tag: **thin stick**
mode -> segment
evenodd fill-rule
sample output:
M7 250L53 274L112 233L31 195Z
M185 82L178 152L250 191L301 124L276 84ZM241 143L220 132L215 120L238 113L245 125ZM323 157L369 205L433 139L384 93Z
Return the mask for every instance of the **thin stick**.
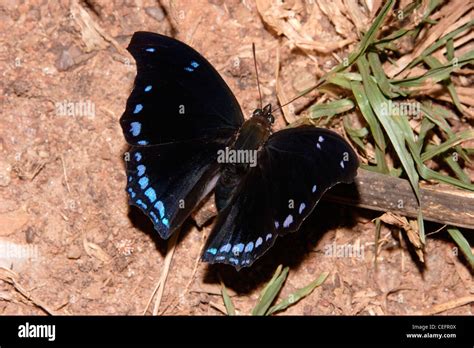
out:
M323 199L335 202L378 211L391 212L413 218L418 217L418 202L408 181L403 179L359 169L354 186L338 185L326 194ZM472 208L474 204L474 192L440 185L422 185L420 189L422 211L424 220L470 229L474 229L474 213Z
M158 313L159 307L161 303L165 285L166 281L170 268L171 263L174 253L179 235L180 229L173 234L168 242L168 250L165 258L165 262L163 270L160 279L160 285L158 289L157 295L152 313L155 317Z
M263 109L263 103L261 91L260 86L258 71L256 56L256 54L255 43L252 43L252 47L254 62L255 70L256 74L257 84L259 95L260 105L260 109Z
M466 305L470 303L474 302L474 295L471 295L459 298L443 303L435 305L432 307L428 309L422 311L418 313L415 314L419 315L432 315L440 313L450 309L452 309Z

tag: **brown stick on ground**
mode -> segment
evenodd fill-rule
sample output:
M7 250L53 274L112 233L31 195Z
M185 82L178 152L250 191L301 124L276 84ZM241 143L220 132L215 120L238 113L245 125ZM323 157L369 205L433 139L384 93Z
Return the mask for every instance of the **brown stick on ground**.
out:
M418 208L416 197L408 181L390 176L359 169L354 185L338 185L324 196L324 199L335 202L380 211L389 211L409 217L417 218ZM474 192L458 189L449 188L440 185L432 186L425 185L420 188L423 216L425 220L471 229L474 229Z

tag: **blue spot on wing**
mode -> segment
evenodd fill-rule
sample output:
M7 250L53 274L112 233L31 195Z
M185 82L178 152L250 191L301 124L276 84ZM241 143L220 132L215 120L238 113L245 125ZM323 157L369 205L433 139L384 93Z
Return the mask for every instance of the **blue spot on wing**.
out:
M140 186L141 189L145 189L148 185L149 181L148 177L144 176L145 177L140 178L138 182Z
M156 199L156 193L154 189L150 187L143 193L147 196L151 203L153 203Z
M189 64L194 68L200 67L199 66L199 64L195 61L193 61Z
M155 49L153 48L147 48L146 51L149 52L155 52Z
M209 253L215 255L217 254L217 249L215 248L211 248L206 251Z
M156 224L159 220L155 213L152 211L149 213L152 218L154 223Z
M231 249L231 244L229 243L225 245L220 248L219 252L229 252Z
M133 122L129 125L131 125L130 133L131 132L133 136L138 136L140 134L141 130L141 123L139 122Z
M139 162L141 160L142 156L140 152L136 152L134 156L136 161Z
M143 108L143 105L141 104L137 104L135 107L134 111L132 112L135 114L139 113Z
M167 218L163 218L162 221L163 224L167 227L169 227L169 222Z
M136 200L136 204L143 208L145 210L147 209L147 205L144 203L143 202L141 199L137 199L139 200Z
M146 86L144 90L145 92L149 92L152 88L152 85L147 85L149 86Z
M137 142L139 145L147 145L148 143L149 142L145 140L141 140Z
M138 176L142 176L145 172L146 168L144 165L138 165L137 168L137 172L138 170L137 174Z
M161 218L163 219L163 218L165 214L165 209L162 201L157 201L159 202L156 202L154 206L155 208L156 209L157 209L159 213Z

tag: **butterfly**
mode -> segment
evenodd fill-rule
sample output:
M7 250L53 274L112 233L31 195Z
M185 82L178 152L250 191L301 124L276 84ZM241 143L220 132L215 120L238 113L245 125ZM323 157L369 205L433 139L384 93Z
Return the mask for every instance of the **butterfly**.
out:
M352 183L358 168L357 156L350 145L335 132L307 125L272 132L273 118L271 104L255 110L249 119L245 120L241 109L234 95L219 74L205 58L191 47L173 38L150 32L135 32L127 49L136 60L137 72L133 88L120 121L124 136L130 147L126 161L128 203L136 206L154 223L154 228L164 240L169 238L183 223L204 198L215 188L215 199L218 215L201 257L204 262L229 264L238 269L250 266L274 244L278 236L297 231L326 191L337 183Z

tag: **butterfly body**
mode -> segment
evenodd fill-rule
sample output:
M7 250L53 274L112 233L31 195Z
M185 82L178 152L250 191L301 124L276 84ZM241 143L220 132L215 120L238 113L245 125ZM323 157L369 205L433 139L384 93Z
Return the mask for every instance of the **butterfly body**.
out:
M206 262L230 264L237 269L249 266L273 245L277 237L298 230L326 190L340 182L349 183L353 181L358 167L357 155L342 137L331 131L310 126L302 126L271 133L274 119L270 105L256 110L246 122L236 99L224 81L208 61L192 48L181 42L162 35L145 32L136 32L128 48L137 62L137 74L134 87L121 120L121 125L127 142L131 145L127 167L127 190L131 204L136 206L149 217L161 238L167 238L175 232L203 199L215 188L215 200L219 213L201 258Z
M225 161L225 155L222 161L217 160L221 163L220 176L216 186L215 194L216 200L216 205L219 211L223 209L230 201L239 184L250 169L258 165L258 152L268 139L272 132L271 128L273 121L273 117L271 113L271 106L267 105L264 109L256 109L251 118L245 121L237 134L236 138L227 149L227 154L232 154L235 160Z

